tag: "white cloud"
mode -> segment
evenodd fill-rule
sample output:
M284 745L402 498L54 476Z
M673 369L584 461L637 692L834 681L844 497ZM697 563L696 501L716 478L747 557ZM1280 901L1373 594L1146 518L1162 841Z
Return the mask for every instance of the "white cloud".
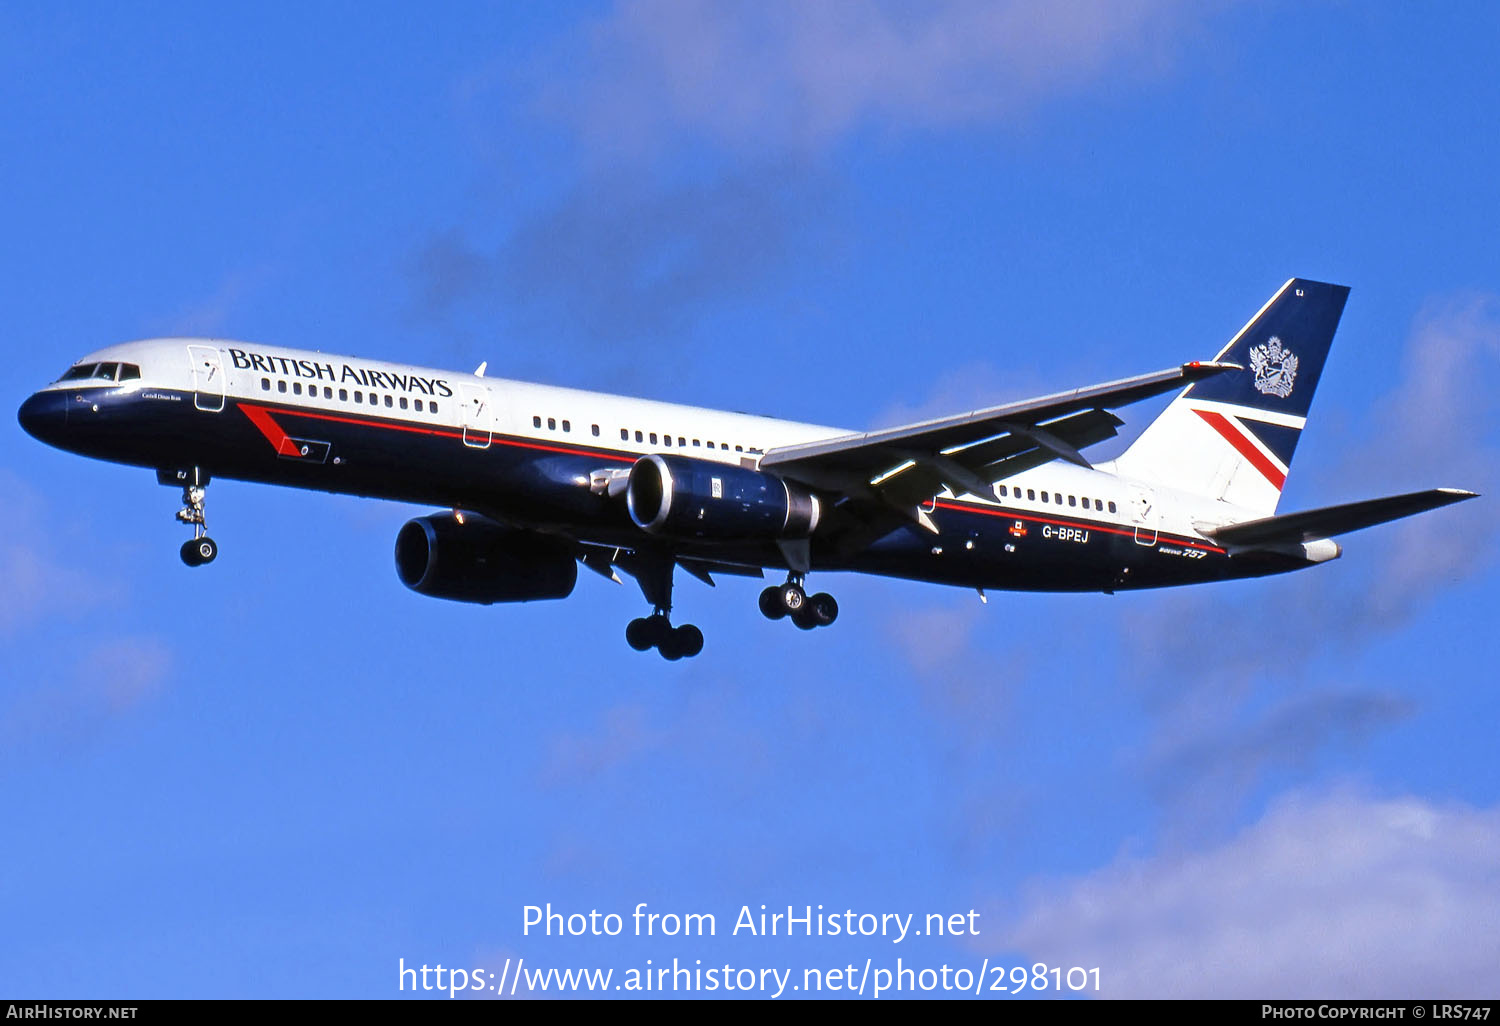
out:
M174 669L172 652L159 638L120 636L96 640L78 653L59 661L55 669L38 678L14 681L0 710L0 746L11 751L25 744L49 745L92 737L115 718L122 717L155 698Z
M575 95L552 98L576 121L586 139L615 152L641 147L675 132L706 137L732 148L810 150L867 126L891 130L937 128L1016 117L1046 99L1076 91L1104 77L1154 75L1170 64L1175 52L1220 5L1179 0L1074 0L1064 3L1035 3L1024 0L933 0L921 3L777 0L731 4L678 0L636 0L621 3L589 27L583 59L592 70Z
M1397 487L1458 486L1490 495L1449 510L1403 522L1390 533L1391 558L1362 604L1372 622L1399 619L1433 592L1486 566L1495 554L1500 522L1490 507L1500 476L1500 426L1495 421L1493 396L1500 385L1500 297L1488 293L1441 297L1428 303L1418 315L1407 344L1397 388L1371 411L1380 423L1369 444L1356 451L1343 478L1359 478L1363 486L1389 478L1394 473L1404 475Z
M119 595L119 586L74 567L56 555L55 531L48 529L51 518L36 491L16 475L0 467L0 522L0 621L0 639L54 614L78 614Z
M157 639L124 637L99 642L86 651L76 662L75 676L79 682L80 693L90 698L94 704L111 713L124 712L152 698L158 691L171 669L172 657L170 650Z
M1415 797L1384 800L1348 793L1317 797L1294 794L1237 837L1213 850L1145 858L1126 857L1081 878L1048 882L1032 888L1027 909L1004 930L1003 943L1050 965L1098 965L1106 997L1383 998L1492 993L1500 983L1500 871L1493 854L1500 849L1500 808L1478 809L1459 804L1440 805Z
M791 260L820 236L811 226L830 214L831 196L821 176L798 168L759 166L755 170L705 181L664 183L621 174L589 177L564 195L558 204L521 219L499 246L476 243L467 230L453 229L435 234L416 255L412 268L419 313L444 318L471 303L480 315L535 320L538 332L565 341L576 336L613 354L620 341L629 338L636 363L643 351L674 342L699 310L756 293L784 273Z

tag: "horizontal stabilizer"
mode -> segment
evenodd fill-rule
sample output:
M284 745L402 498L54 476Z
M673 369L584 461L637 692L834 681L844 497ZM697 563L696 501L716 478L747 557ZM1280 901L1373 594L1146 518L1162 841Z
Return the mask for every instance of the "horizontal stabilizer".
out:
M1285 544L1295 544L1336 536L1412 515L1474 497L1477 493L1457 489L1439 488L1419 492L1368 500L1243 522L1213 529L1205 532L1216 541L1232 547L1253 548Z

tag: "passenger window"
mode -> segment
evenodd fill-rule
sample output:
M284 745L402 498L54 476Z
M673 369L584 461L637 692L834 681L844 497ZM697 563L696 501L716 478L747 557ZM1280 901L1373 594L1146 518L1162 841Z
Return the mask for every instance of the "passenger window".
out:
M556 430L556 422L555 418L549 417L547 420L547 426L548 430Z
M533 416L533 424L534 428L541 428L541 420L540 416Z
M734 448L738 453L744 451L741 445L736 444Z
M679 436L678 439L678 443L679 447L686 446L686 441L685 437Z
M634 433L635 442L640 443L643 441L643 435L642 431L638 430Z
M1036 497L1035 489L1027 489L1027 497L1029 501L1035 501Z
M339 397L340 401L347 402L349 397L348 390L340 387L339 393Z
M277 384L279 393L287 393L287 383L283 380L278 380Z
M324 398L331 400L333 395L333 389L329 386L324 386Z
M1096 511L1103 512L1103 505L1102 500L1095 499L1094 504Z
M672 444L672 436L666 435L663 440L665 446L670 447Z
M384 403L387 408L393 407L393 397L388 394L384 396Z
M263 391L270 391L271 386L269 378L261 378L261 386Z
M1113 501L1108 502L1108 508L1110 513L1116 513L1117 511L1116 503Z
M404 396L399 399L399 407L404 410L408 408L408 399Z
M300 396L302 393L302 386L300 382L293 383L293 393Z
M562 428L564 432L570 432L570 421L565 419L561 422L562 424Z
M363 403L363 393L357 389L354 393L354 401L357 403Z
M592 435L595 437L599 437L601 432L600 431L600 426L597 424L592 424L591 429Z
M119 376L120 381L138 379L142 376L138 365L128 364L122 364Z
M438 404L434 401L429 402L429 411L433 413L438 413Z
M1062 497L1060 493L1053 493L1055 504L1062 505Z
M1044 490L1041 494L1041 501L1046 504L1049 500L1048 492L1047 494Z
M424 408L424 401L421 399L414 399L414 408L416 412L423 412Z
M656 433L651 433L649 436L650 443L654 445L658 443L658 438Z
M692 444L695 447L700 447L700 439L693 439ZM712 444L710 442L710 447Z
M1077 505L1076 497L1072 495L1068 495L1068 506L1073 507Z
M624 428L620 428L620 437L622 441L629 441L629 434L628 429Z
M1008 494L1008 489L1005 484L1001 484L998 489L1000 497L1006 497Z

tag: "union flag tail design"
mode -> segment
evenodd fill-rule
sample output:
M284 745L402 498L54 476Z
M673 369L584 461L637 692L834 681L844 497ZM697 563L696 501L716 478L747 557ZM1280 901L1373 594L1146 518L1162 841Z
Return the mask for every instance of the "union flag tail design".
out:
M1349 291L1348 287L1295 278L1288 281L1214 359L1244 367L1195 383L1178 396L1116 462L1115 469L1121 476L1228 502L1262 516L1274 513Z

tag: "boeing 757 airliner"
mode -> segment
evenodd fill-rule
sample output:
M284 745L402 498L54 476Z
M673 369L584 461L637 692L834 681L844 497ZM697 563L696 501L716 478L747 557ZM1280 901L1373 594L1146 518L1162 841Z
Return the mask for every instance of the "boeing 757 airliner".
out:
M479 604L566 598L574 589L579 565L616 580L621 570L635 578L653 612L628 624L627 642L673 661L702 651L701 631L669 622L676 569L712 584L714 573L762 577L765 567L787 572L785 583L761 591L760 612L807 630L833 623L839 610L833 596L804 590L812 572L859 571L979 589L1108 592L1266 575L1308 567L1340 556L1335 536L1472 497L1475 493L1443 488L1281 515L1275 512L1349 289L1295 278L1282 287L1216 357L1122 380L880 431L860 432L534 384L423 368L247 343L175 338L130 342L93 352L23 403L18 418L29 434L67 451L156 470L159 482L183 489L179 519L194 531L180 554L189 567L213 562L219 548L206 532L204 490L215 476L427 504L443 510L405 523L395 541L399 579L421 594ZM1116 408L1179 388L1181 392L1116 460L1093 464L1081 451L1117 434Z

